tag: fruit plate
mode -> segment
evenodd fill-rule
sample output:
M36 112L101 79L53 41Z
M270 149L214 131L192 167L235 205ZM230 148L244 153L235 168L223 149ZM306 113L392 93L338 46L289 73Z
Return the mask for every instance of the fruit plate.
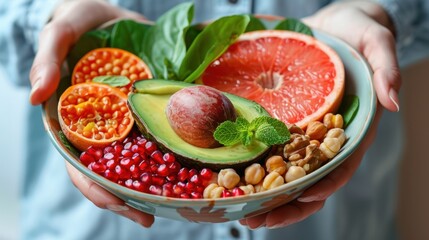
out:
M83 174L119 198L124 200L126 204L141 211L161 217L178 220L196 222L210 222L214 223L231 221L264 213L295 199L306 189L314 184L338 166L353 153L365 136L373 120L376 109L376 97L372 81L372 72L363 57L354 49L344 42L323 32L314 30L315 37L331 47L336 51L344 63L346 76L346 95L356 95L359 99L359 109L354 119L345 130L348 140L337 155L327 163L311 173L301 178L273 189L249 195L215 199L184 199L159 196L135 191L110 181L90 170L79 161L79 156L64 145L61 138L57 112L57 104L60 96L67 86L67 82L63 81L57 91L43 105L43 119L46 130L55 147L66 160Z

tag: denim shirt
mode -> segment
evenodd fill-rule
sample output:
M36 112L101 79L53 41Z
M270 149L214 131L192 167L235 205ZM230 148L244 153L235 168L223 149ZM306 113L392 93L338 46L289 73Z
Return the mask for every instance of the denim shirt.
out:
M252 231L236 222L217 224L200 224L174 221L156 217L155 224L148 230L128 220L108 211L99 209L86 199L72 184L66 172L62 158L52 146L44 130L39 107L29 107L28 124L21 128L26 132L25 153L26 157L22 198L21 235L23 239L44 239L78 240L113 239L117 240L138 239L304 239L339 239L395 239L395 199L398 164L402 151L401 131L390 131L401 125L400 119L397 114L385 113L379 128L378 137L353 177L346 186L329 198L321 211L301 222L281 229L270 230L263 228ZM60 0L16 0L12 1L0 0L0 67L15 84L29 86L28 79L29 72L37 47L38 35ZM426 56L429 50L423 47L429 40L428 22L424 13L429 13L429 5L428 1L406 0L381 0L382 4L392 17L396 27L398 43L405 56L411 56L404 63ZM244 13L272 14L293 17L300 17L311 15L330 1L320 0L292 1L230 0L195 1L196 22L215 18L225 14ZM162 1L111 0L112 3L142 13L152 20L181 1L177 0ZM404 50L415 48L413 54Z

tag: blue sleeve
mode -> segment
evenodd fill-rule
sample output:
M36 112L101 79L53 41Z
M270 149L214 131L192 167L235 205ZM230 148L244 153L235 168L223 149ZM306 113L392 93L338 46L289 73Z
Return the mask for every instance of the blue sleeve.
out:
M396 33L397 41L399 45L407 44L413 36L413 25L418 17L419 13L418 4L420 0L378 0L378 3L380 3L390 16L392 20L395 27Z
M38 43L38 37L41 30L48 21L52 13L56 7L62 0L13 0L15 1L0 0L0 71L4 71L6 79L20 85L25 85L29 83L28 77L30 68L34 58Z

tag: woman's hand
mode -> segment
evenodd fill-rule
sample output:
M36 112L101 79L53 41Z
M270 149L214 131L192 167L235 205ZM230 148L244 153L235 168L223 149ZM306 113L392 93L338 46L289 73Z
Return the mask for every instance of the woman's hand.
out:
M352 176L357 169L365 153L374 139L383 107L391 111L399 111L399 105L398 92L401 84L399 68L397 63L393 27L389 17L382 7L374 3L368 2L362 2L356 3L349 2L332 4L312 16L304 19L307 24L313 27L329 33L342 39L362 53L369 63L374 73L373 78L375 88L379 102L375 119L365 139L354 153L340 166L316 184L307 190L296 200L277 208L270 212L250 218L240 220L240 223L252 229L264 226L271 228L283 227L300 221L310 216L322 208L326 199L349 181Z
M143 21L144 17L135 13L114 7L103 1L91 0L93 1L78 0L65 2L55 12L52 19L46 26L41 33L39 43L39 48L32 67L30 75L30 80L32 84L32 89L30 99L31 103L35 105L47 100L56 89L60 80L60 68L70 48L79 38L82 34L107 22L116 20L120 18L130 18ZM101 208L108 209L128 218L146 227L150 227L154 221L154 216L139 211L125 205L123 201L108 192L83 175L68 163L66 163L67 169L70 177L74 185L91 201L97 206Z

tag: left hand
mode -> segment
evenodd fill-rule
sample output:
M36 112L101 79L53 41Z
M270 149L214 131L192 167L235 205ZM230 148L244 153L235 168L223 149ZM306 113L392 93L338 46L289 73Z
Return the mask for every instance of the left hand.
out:
M308 189L297 199L264 214L240 220L240 223L252 229L264 226L270 228L284 227L303 220L321 209L327 198L347 183L357 169L365 153L375 138L377 128L381 115L383 107L391 111L399 111L399 105L398 92L401 84L399 67L397 61L393 26L388 15L381 6L375 3L367 2L347 2L345 3L334 3L320 10L314 15L302 20L307 24L342 39L359 51L368 61L374 73L373 78L375 88L379 102L375 119L365 139L352 155L341 165L313 186Z

